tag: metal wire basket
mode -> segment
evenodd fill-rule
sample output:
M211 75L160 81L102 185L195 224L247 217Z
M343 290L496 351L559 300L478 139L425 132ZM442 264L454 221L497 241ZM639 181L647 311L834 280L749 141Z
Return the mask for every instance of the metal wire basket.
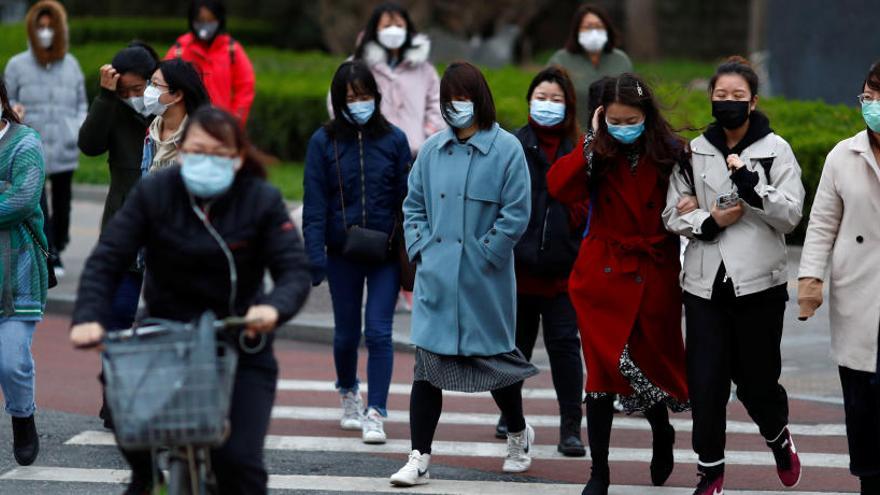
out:
M133 330L128 338L106 341L103 355L106 395L113 421L118 444L125 448L140 449L186 445L218 446L226 439L228 418L238 354L232 346L216 339L216 328L222 328L222 324L214 321L213 315L207 314L196 323L190 324L162 321L144 330Z

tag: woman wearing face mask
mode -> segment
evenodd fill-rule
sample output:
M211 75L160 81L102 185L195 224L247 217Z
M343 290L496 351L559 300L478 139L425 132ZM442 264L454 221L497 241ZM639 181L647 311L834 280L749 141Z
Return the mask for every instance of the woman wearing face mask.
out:
M31 345L36 324L41 320L46 301L48 274L46 260L48 245L42 231L43 218L39 203L45 180L43 156L39 135L33 130L21 124L18 115L12 108L3 82L0 78L0 189L0 278L3 312L0 316L0 382L7 412L12 418L13 454L19 465L31 465L39 453L39 439L34 420L35 404L34 400L35 368Z
M97 247L86 262L74 312L70 340L76 347L100 341L114 296L113 289L143 248L147 265L144 297L149 317L188 321L211 309L219 318L239 315L253 322L246 328L247 336L265 335L265 348L255 353L240 352L230 414L230 436L224 445L212 451L212 463L220 494L267 494L267 474L263 464L263 447L274 399L278 370L272 347L272 330L298 313L309 291L308 267L301 243L278 190L266 183L264 168L248 154L249 141L234 117L214 107L204 107L193 114L184 131L181 149L181 166L165 169L141 180L106 227ZM153 481L148 452L125 452L134 472L127 494L148 494ZM273 279L273 289L264 294L264 274L268 269ZM251 346L258 344L243 338Z
M147 136L144 141L141 165L141 171L143 175L177 163L178 151L188 116L202 106L210 103L201 78L194 67L187 62L179 60L167 60L159 63L158 68L152 75L144 94L145 112L155 116L149 127Z
M204 74L204 84L213 104L231 113L240 119L243 126L246 122L255 96L255 75L251 62L241 44L226 32L226 10L222 0L192 0L188 12L189 32L179 37L166 54L166 59L181 59L193 64L200 74Z
M456 62L447 67L440 85L441 110L450 128L431 137L422 148L409 176L409 191L404 204L404 233L409 258L418 263L412 321L412 340L416 348L416 360L410 406L411 452L407 464L389 479L394 486L413 486L427 483L433 437L442 411L442 391L490 392L508 424L507 455L503 464L503 472L525 472L531 465L530 448L534 440L534 431L524 420L521 393L522 381L538 372L515 347L516 296L513 249L529 223L531 181L520 141L497 125L492 94L480 70L466 62Z
M578 101L587 102L590 85L604 76L617 76L625 72L631 72L633 68L631 61L623 51L617 48L620 40L620 35L613 25L607 13L598 6L587 4L580 7L573 16L568 38L565 47L554 54L547 64L563 66L569 73L577 92ZM585 104L578 107L578 122L582 128L588 128L591 121L592 115Z
M560 435L558 451L568 456L585 456L585 450L581 440L583 370L575 311L568 295L568 279L576 257L587 215L587 202L569 208L549 196L545 176L551 164L571 151L578 137L574 88L564 69L552 66L538 73L530 84L526 97L529 107L529 122L516 133L524 150L531 177L532 202L529 226L515 248L517 297L516 347L530 360L539 329L543 327L543 336L548 354L560 412ZM506 438L507 429L503 416L496 429L497 437Z
M333 78L331 93L335 118L313 134L308 147L304 183L303 231L311 262L314 286L327 279L330 289L335 319L334 358L343 411L340 423L343 429L361 429L364 443L385 444L384 421L393 366L392 321L399 284L399 264L390 252L401 206L406 190L406 177L411 159L405 135L386 121L380 110L382 98L369 68L362 62L350 61L341 65ZM367 372L369 384L368 400L365 408L360 395L357 374L358 350L363 330L368 352ZM364 229L381 237L376 253L369 257L351 248L355 229ZM367 294L363 326L361 319L362 305L365 283Z
M788 404L786 392L778 382L781 371L780 346L787 295L787 258L784 236L800 223L804 194L800 168L788 142L772 132L767 117L757 110L759 78L746 60L735 56L720 65L708 84L714 121L703 134L691 142L692 160L674 172L663 216L669 230L691 239L685 253L681 280L686 316L688 382L693 412L693 447L698 455L700 480L695 495L721 493L723 485L726 408L732 380L737 386L737 395L760 430L774 456L779 478L785 487L795 486L800 478L800 463L788 429ZM683 197L697 200L698 208L684 214L677 208Z
M367 63L373 73L383 98L381 110L390 123L402 129L407 137L412 154L416 155L427 137L446 127L440 112L439 99L439 79L436 69L428 60L431 44L427 35L417 33L406 8L393 3L386 3L380 5L373 11L353 58Z
M681 301L678 286L678 238L665 231L661 214L672 166L687 158L684 141L675 135L661 113L649 87L636 75L626 74L606 80L590 130L572 152L556 162L546 176L550 194L566 205L577 206L589 197L590 211L587 230L569 281L569 293L577 314L584 357L587 366L586 403L588 437L592 461L590 478L583 495L607 495L611 478L608 461L614 394L619 394L625 412L644 411L653 433L653 455L649 470L653 484L663 485L674 468L673 451L675 431L669 423L668 410L679 412L688 408L684 348L681 335Z
M829 267L830 305L832 354L838 365L844 400L851 473L860 478L862 495L880 495L880 461L875 451L880 442L880 388L878 384L880 361L878 350L880 310L876 303L876 294L880 293L879 251L880 229L876 221L880 213L880 167L880 61L871 67L862 85L859 100L867 129L839 143L827 157L813 204L800 264L798 297L801 321L811 317L823 301L823 287Z
M5 79L12 107L25 123L40 134L44 151L48 178L51 183L51 219L45 206L43 212L47 222L45 231L55 251L62 253L69 242L72 178L78 163L77 133L86 116L88 105L82 72L76 59L68 51L68 31L66 10L58 1L44 0L36 3L29 10L25 21L29 39L29 49L11 58L5 68ZM57 275L63 275L63 267L59 256L53 256L53 262Z

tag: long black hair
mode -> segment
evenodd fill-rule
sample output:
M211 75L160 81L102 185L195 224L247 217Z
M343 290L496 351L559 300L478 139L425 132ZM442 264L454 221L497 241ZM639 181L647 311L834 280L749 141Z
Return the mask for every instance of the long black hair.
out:
M365 47L369 42L375 42L381 46L378 42L377 37L378 25L381 18L385 13L398 15L403 18L406 24L407 35L404 44L400 47L399 52L402 56L408 49L412 47L412 40L417 31L406 8L392 2L381 4L374 9L363 32L363 35L355 51L354 58L359 59L363 58Z
M180 59L169 59L159 63L158 68L162 73L168 87L169 91L175 92L179 91L183 93L184 103L187 114L191 116L199 107L211 103L201 77L193 65Z
M567 71L562 66L554 65L544 69L534 77L527 91L526 98L527 103L530 103L534 92L538 85L544 82L557 83L563 91L566 110L565 117L561 124L566 136L574 142L577 140L579 132L576 113L577 107L577 99L573 84Z
M157 54L153 48L144 43L136 41L130 44L124 49L118 52L112 59L111 64L120 75L130 73L137 75L148 81L157 68L159 63L159 59Z
M21 124L21 121L17 114L13 111L10 103L4 79L0 76L0 107L2 107L2 114L0 118L17 124Z
M335 139L346 139L353 138L360 128L368 137L380 137L391 130L391 126L380 111L382 98L374 77L368 66L362 61L354 60L345 62L338 68L332 80L330 92L334 118L324 126L329 136ZM347 93L349 85L356 95L367 95L373 97L375 104L375 110L369 121L360 127L350 122L351 115L348 109L347 98Z
M606 112L610 105L617 103L639 109L645 116L645 129L643 134L634 145L639 147L642 155L649 157L666 176L670 173L674 165L682 159L687 149L685 141L675 133L660 111L659 106L649 86L637 74L625 73L617 77L607 79L601 89L600 101ZM596 134L591 146L594 158L593 174L598 177L609 170L616 162L616 158L623 155L623 146L610 135L604 118L599 118L599 129L593 130Z

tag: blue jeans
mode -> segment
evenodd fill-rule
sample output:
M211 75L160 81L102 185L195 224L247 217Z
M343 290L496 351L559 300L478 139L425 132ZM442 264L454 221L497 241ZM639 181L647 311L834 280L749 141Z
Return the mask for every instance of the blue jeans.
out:
M374 408L385 416L393 365L392 323L399 289L399 267L395 261L378 265L367 265L350 261L339 256L329 255L326 272L332 300L335 323L334 346L334 358L337 375L337 388L343 393L358 390L357 366L362 324L361 317L364 287L366 281L367 295L363 331L368 352L367 372L369 385L367 406Z
M121 278L113 299L110 319L106 324L107 330L120 330L130 328L133 324L137 313L141 289L143 282L143 274L128 271Z
M6 403L6 412L15 417L25 418L34 414L36 408L34 400L35 378L35 368L30 346L37 321L22 321L5 319L0 322L0 383Z

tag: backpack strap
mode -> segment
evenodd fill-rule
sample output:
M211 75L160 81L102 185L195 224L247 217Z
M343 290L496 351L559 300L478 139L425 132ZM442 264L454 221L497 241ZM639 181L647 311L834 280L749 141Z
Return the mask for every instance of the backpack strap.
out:
M235 39L230 36L229 39L228 49L229 53L230 61L230 65L234 65L235 63L235 43L236 43Z
M181 43L178 41L176 41L174 46L175 52L175 57L176 59L180 59L182 58L182 54L183 52Z

